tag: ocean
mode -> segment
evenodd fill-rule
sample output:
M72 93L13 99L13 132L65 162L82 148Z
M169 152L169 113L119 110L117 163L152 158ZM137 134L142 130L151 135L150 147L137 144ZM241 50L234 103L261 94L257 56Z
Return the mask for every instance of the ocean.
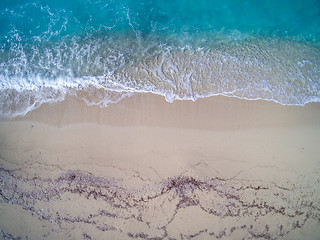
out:
M147 92L164 96L169 103L175 100L194 100L217 95L221 95L252 100L261 99L277 102L284 105L304 105L310 102L320 102L320 0L226 0L222 1L216 0L79 0L1 0L0 5L0 118L11 118L22 115L46 103L62 101L68 96L75 96L90 105L108 106L134 94Z

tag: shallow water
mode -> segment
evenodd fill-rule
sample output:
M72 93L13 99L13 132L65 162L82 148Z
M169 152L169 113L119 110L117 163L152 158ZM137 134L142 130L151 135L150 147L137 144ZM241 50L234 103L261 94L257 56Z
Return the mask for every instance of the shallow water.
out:
M176 99L195 99L216 95L223 95L251 99L264 99L278 102L285 105L303 105L309 102L320 102L320 2L314 0L278 1L238 1L234 0L222 1L154 1L150 0L130 1L93 0L61 1L13 1L5 0L0 3L0 113L2 119L24 114L46 102L54 102L62 100L67 94L78 95L79 90L86 90L91 97L81 98L89 104L104 106L138 92L150 92L162 95L170 102Z

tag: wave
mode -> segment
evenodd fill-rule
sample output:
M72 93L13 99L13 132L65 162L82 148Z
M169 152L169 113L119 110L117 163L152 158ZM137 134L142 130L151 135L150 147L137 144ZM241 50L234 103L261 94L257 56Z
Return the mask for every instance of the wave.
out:
M0 6L0 19L3 24L0 27L0 118L10 118L24 114L46 103L61 101L69 95L73 95L91 105L107 106L135 93L148 92L164 96L169 103L177 99L195 101L199 98L220 95L249 99L263 99L277 102L284 105L304 105L309 102L318 102L320 98L320 67L319 14L319 4L313 1L297 0L294 5L289 2L269 1L258 4L254 1L240 2L200 1L195 9L193 1L186 1L183 5L180 1L160 2L147 0L129 1L125 0L113 1L101 1L81 0L76 2L59 0L53 1L26 0L28 1L1 1Z
M248 37L237 40L227 41L225 37L206 43L181 44L174 41L167 41L161 45L161 40L151 37L141 38L137 42L137 36L133 34L130 38L126 35L74 37L51 42L26 44L21 41L11 42L10 46L3 46L0 52L0 115L3 119L23 115L45 103L61 101L68 95L73 95L83 100L89 105L98 105L103 107L136 93L147 92L163 95L169 103L175 100L192 100L217 95L229 96L253 100L260 99L274 101L284 105L304 105L310 102L320 102L320 48L316 44L272 38L254 37Z

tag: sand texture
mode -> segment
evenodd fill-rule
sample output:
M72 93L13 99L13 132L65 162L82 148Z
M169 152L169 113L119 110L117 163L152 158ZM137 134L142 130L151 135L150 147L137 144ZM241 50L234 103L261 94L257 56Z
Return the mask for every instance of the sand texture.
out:
M310 104L303 106L283 106L277 103L262 101L249 101L223 97L213 97L196 101L177 101L168 104L162 97L149 94L139 94L107 107L87 106L83 102L71 97L60 103L42 106L23 117L0 121L0 239L315 239L320 239L320 104Z

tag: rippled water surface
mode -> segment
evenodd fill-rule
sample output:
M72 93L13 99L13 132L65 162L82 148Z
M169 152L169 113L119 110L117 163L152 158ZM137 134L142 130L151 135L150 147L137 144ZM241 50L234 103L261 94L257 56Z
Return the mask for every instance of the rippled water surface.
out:
M46 102L54 102L62 100L68 95L75 95L90 104L105 106L137 92L150 92L162 95L170 102L176 99L195 99L216 95L223 95L251 99L263 99L275 101L287 105L303 105L309 102L320 102L320 2L312 0L278 1L197 0L180 0L160 1L148 0L128 1L96 0L44 1L28 0L22 1L2 0L0 6L0 116L5 118L24 114ZM85 98L78 92L82 91L88 92Z

